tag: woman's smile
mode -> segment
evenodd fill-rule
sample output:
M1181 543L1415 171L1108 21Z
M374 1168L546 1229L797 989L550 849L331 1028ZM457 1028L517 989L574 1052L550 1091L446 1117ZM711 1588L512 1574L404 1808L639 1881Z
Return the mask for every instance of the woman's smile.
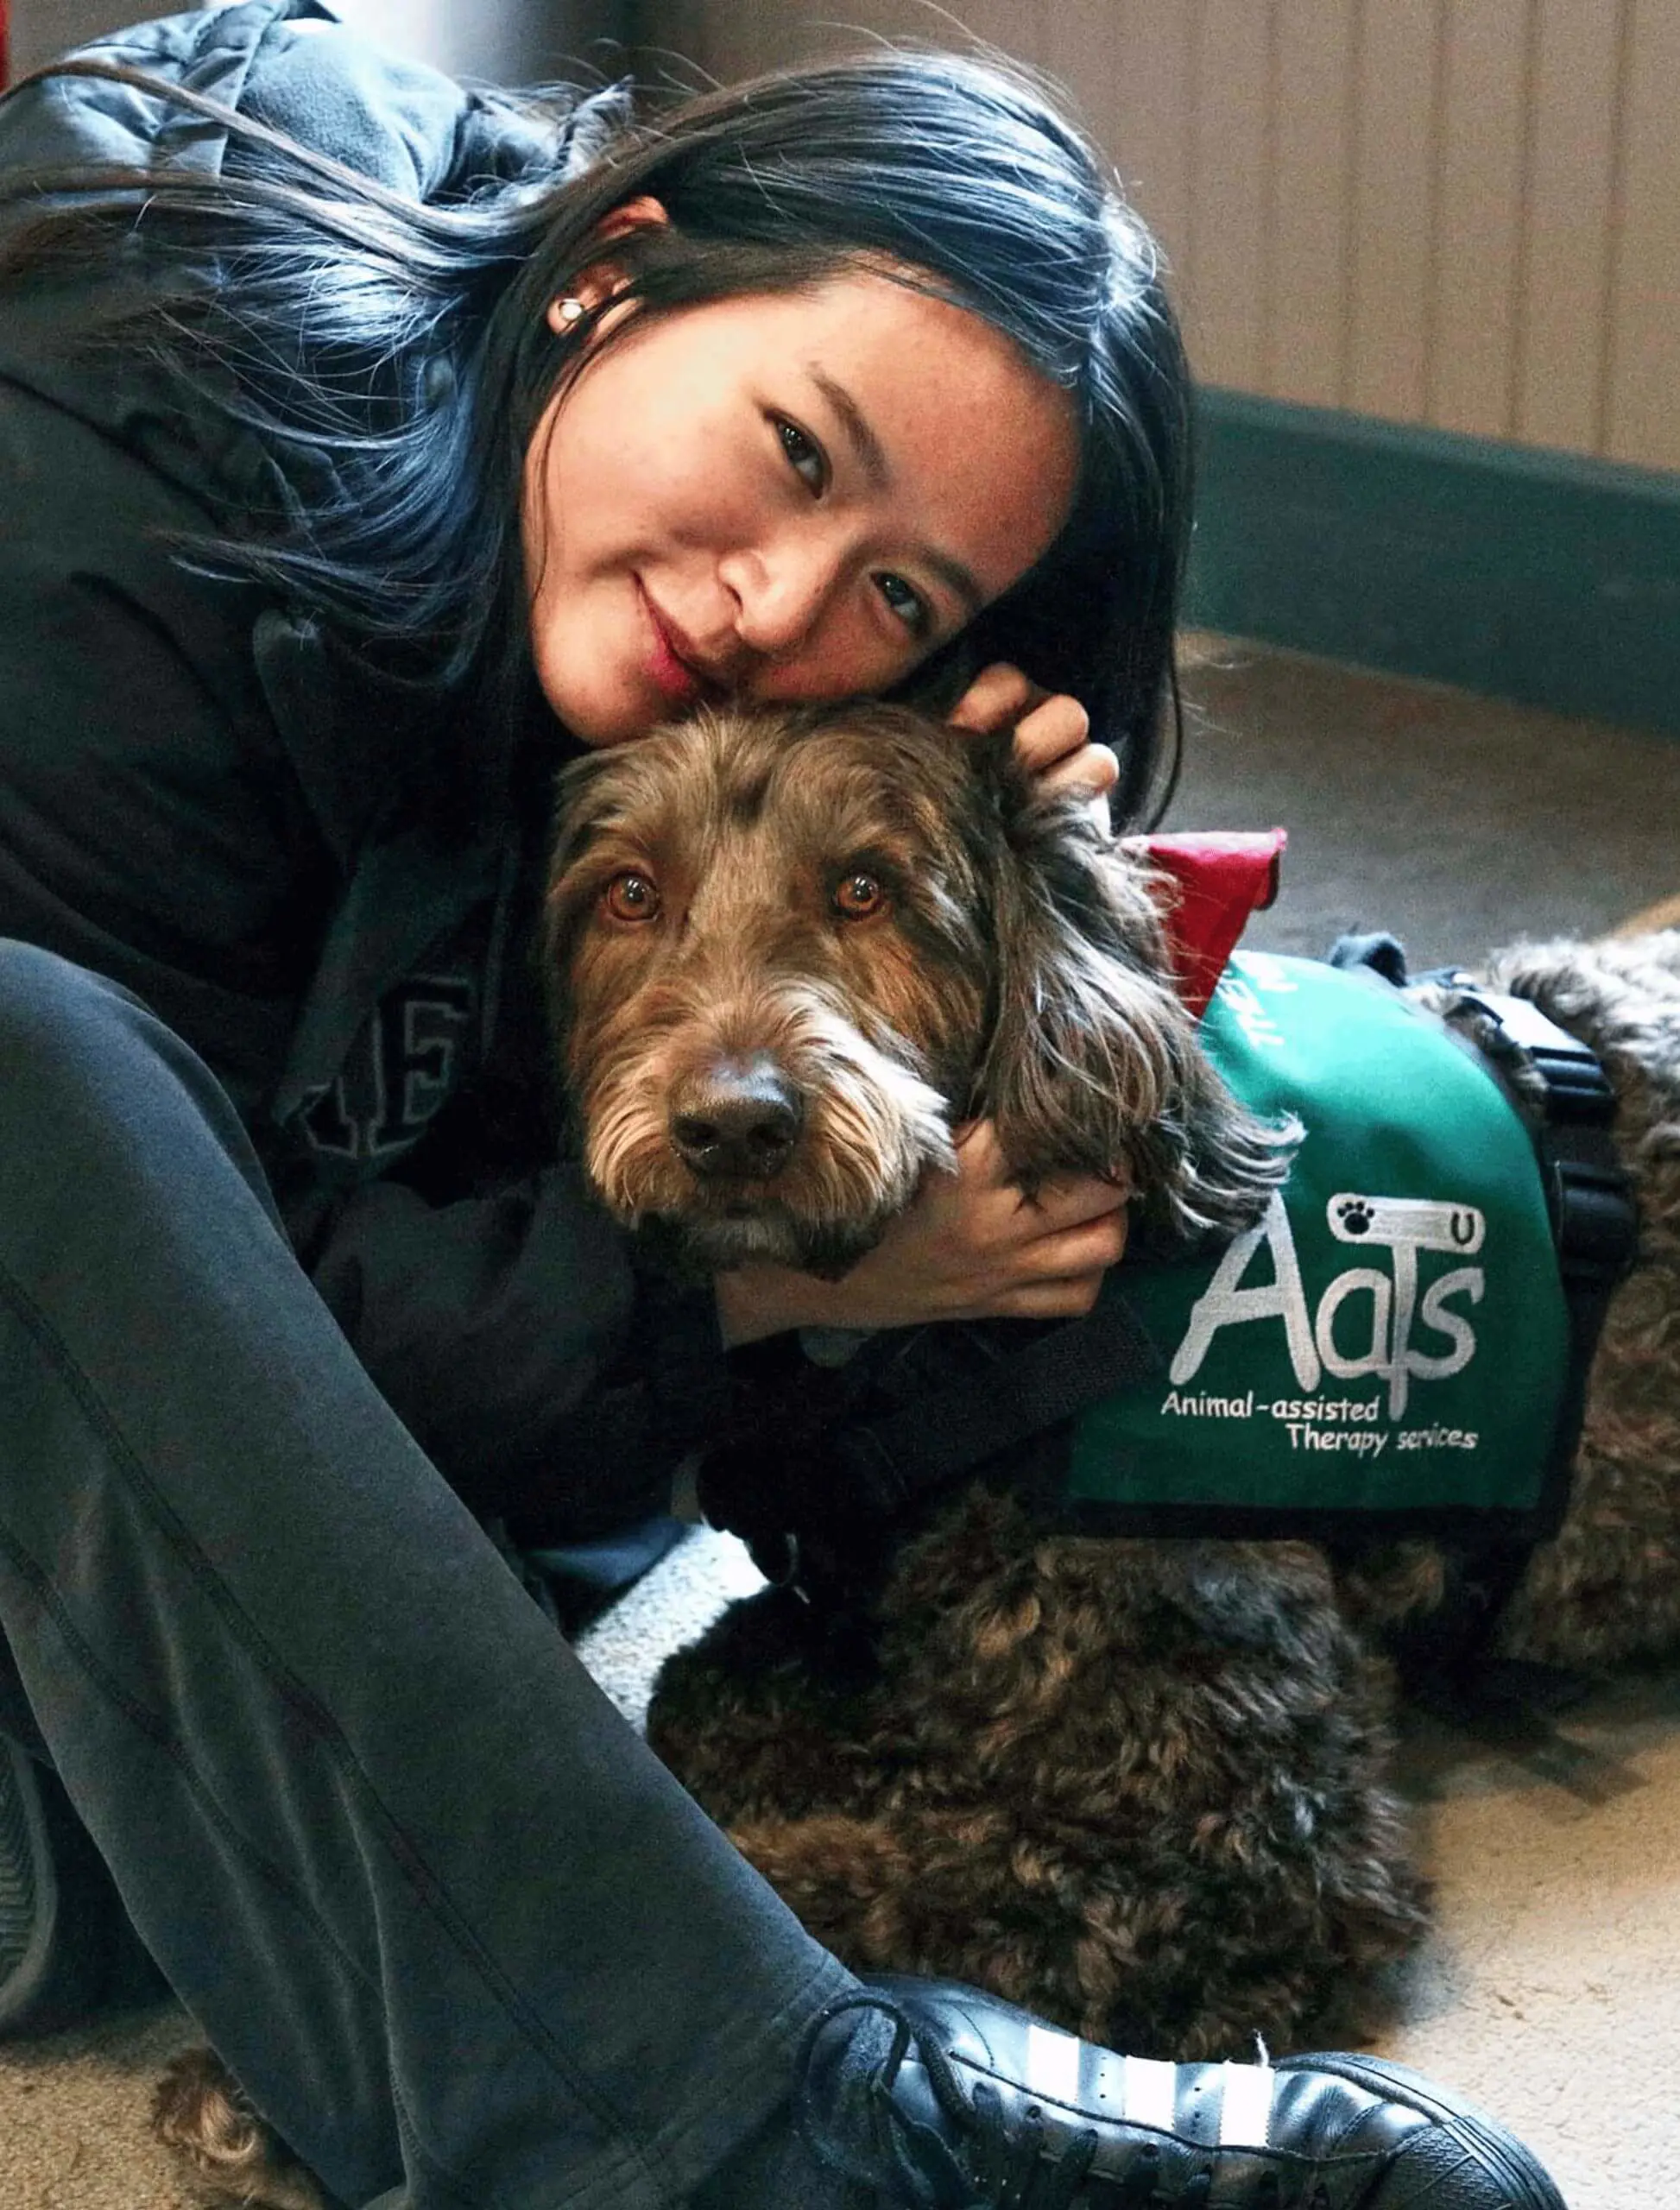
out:
M651 643L647 660L647 672L654 687L660 692L671 714L679 713L707 697L721 698L726 694L723 685L709 679L697 663L693 644L654 606L638 575L635 581L647 621Z

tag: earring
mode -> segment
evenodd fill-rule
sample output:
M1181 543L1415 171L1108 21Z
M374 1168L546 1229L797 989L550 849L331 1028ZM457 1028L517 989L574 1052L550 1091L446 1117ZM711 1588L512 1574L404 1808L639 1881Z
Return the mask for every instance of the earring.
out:
M583 300L568 296L559 301L556 310L559 325L558 335L570 335L584 318L588 311Z

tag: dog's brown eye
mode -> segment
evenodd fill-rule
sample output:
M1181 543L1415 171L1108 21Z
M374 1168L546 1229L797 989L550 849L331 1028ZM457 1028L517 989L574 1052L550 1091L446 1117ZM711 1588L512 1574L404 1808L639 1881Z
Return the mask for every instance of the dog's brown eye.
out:
M834 908L843 919L858 919L871 917L883 909L886 904L886 893L878 880L867 873L859 872L841 879L833 893Z
M626 872L611 878L602 893L602 901L608 912L616 919L629 922L648 921L656 917L660 907L658 888L647 876L634 872Z

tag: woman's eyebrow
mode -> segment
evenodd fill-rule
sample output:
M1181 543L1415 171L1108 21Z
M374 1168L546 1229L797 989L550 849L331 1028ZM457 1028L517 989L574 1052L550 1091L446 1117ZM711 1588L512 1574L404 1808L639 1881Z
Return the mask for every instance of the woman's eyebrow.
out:
M872 491L881 495L891 489L892 474L887 455L876 435L849 392L819 365L814 363L806 364L809 375L841 423L856 462Z
M884 447L850 393L817 363L808 363L806 371L841 425L855 459L870 489L879 496L891 488L892 472ZM977 579L967 565L934 546L921 547L921 558L966 608L969 618L982 611L988 600Z

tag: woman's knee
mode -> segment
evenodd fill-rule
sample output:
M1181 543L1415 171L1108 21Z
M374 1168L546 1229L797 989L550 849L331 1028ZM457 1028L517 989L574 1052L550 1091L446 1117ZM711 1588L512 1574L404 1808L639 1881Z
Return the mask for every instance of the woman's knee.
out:
M0 937L0 1042L45 1042L68 1029L109 1022L118 1005L136 1008L141 1002L117 984L46 948L24 941Z
M15 1098L38 1092L43 1103L53 1102L67 1079L79 1096L85 1095L85 1069L90 1054L98 1059L114 1049L141 1006L140 1001L117 985L66 958L33 944L0 937L0 1064L5 1068L5 1088Z
M0 937L0 1141L15 1142L21 1130L39 1134L46 1142L114 1121L132 1131L137 1121L161 1111L166 1121L180 1105L218 1124L225 1141L238 1127L237 1116L215 1078L193 1051L129 989L41 946Z
M224 1086L197 1052L128 988L50 951L17 940L0 938L0 1203L7 1193L28 1205L48 1161L45 1180L61 1201L70 1199L80 1178L113 1195L118 1176L150 1186L193 1173L202 1181L214 1157L230 1164L276 1223L272 1195L247 1128Z

